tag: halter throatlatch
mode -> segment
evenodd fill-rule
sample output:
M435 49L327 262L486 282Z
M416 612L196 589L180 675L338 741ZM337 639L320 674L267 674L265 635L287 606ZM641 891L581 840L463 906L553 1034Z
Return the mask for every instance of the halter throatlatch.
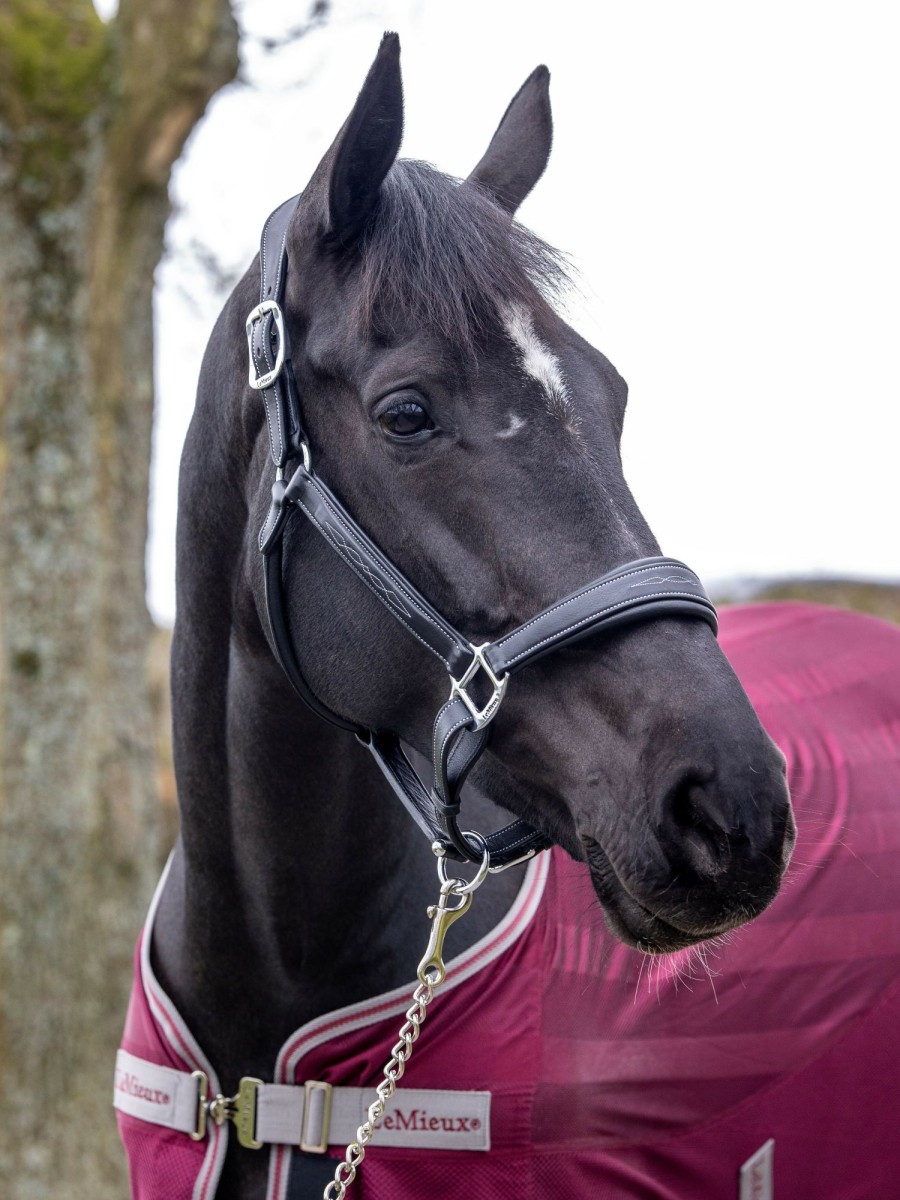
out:
M487 745L490 723L501 706L511 675L548 653L587 635L662 616L699 617L717 631L716 612L697 576L680 561L664 557L643 558L611 571L557 602L496 641L474 646L446 621L369 538L313 469L291 363L288 334L281 307L287 270L286 233L299 197L292 197L271 214L262 233L260 304L249 314L246 325L250 359L250 386L263 394L275 476L270 507L258 539L265 561L266 604L277 658L296 692L314 712L341 728L354 732L374 757L390 785L430 840L440 842L449 857L481 862L484 851L459 829L460 797L465 779ZM363 729L330 710L312 693L299 668L287 618L283 576L283 534L289 517L300 510L319 533L409 633L444 664L450 680L450 696L435 718L432 748L433 778L427 786L409 761L395 732ZM549 847L551 839L522 820L517 820L484 838L491 870L501 869ZM479 677L491 690L486 701L476 700L470 687Z

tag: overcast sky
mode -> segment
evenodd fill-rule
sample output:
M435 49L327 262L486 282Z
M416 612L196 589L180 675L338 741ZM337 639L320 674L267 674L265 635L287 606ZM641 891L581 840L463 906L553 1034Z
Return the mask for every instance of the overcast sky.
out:
M286 51L264 53L258 35L277 35L303 19L308 3L247 0L238 9L245 29L245 71L253 85L226 89L196 132L174 177L168 256L156 275L158 402L148 563L150 605L156 619L170 623L174 613L173 548L177 467L204 345L226 293L198 265L208 251L225 274L242 274L255 252L262 223L272 207L303 187L352 104L384 29L400 31L406 96L405 156L425 158L453 174L466 175L482 153L512 94L539 61L550 66L556 134L549 170L520 212L521 219L572 255L581 273L583 297L572 310L573 323L612 359L631 386L625 441L626 475L665 552L684 558L708 580L776 573L818 572L900 577L900 491L896 459L900 437L900 231L898 7L890 3L723 2L500 0L334 0L331 22Z

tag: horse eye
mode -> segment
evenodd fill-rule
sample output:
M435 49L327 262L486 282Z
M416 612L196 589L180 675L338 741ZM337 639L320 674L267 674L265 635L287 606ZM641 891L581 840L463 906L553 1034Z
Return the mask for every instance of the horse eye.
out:
M425 408L420 404L411 400L405 400L396 403L378 417L379 423L386 432L396 436L405 437L434 428L434 424Z

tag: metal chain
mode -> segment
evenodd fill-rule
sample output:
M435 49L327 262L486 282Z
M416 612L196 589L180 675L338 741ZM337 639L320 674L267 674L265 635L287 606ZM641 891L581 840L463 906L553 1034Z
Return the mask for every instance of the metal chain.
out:
M469 837L478 839L483 856L482 864L474 879L467 883L461 879L447 878L443 860L444 848L437 842L432 847L438 858L438 872L441 885L439 904L429 907L427 914L432 921L432 929L426 953L418 967L418 984L413 993L413 1003L409 1008L381 1080L375 1088L376 1098L369 1106L366 1119L357 1131L355 1140L347 1146L344 1159L337 1165L334 1178L324 1189L323 1200L343 1200L363 1161L368 1147L403 1074L437 988L446 977L442 954L444 938L449 927L469 909L474 892L488 874L489 856L486 844L480 835L467 833Z
M365 1157L366 1149L385 1112L387 1101L393 1096L398 1082L402 1077L414 1043L418 1037L427 1013L427 1006L434 997L436 984L429 977L418 985L413 994L413 1003L406 1013L406 1020L399 1032L399 1039L393 1049L391 1058L384 1068L383 1078L376 1088L376 1098L369 1107L367 1119L357 1130L356 1139L347 1146L345 1157L337 1166L334 1179L325 1188L323 1200L343 1200Z

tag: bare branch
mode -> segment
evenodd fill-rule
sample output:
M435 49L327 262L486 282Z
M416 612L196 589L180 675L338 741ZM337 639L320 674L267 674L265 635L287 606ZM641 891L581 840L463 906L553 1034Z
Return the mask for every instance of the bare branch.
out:
M330 10L330 0L314 0L306 21L296 25L277 36L256 35L249 31L244 32L244 41L255 43L258 48L267 53L275 52L295 44L314 30L325 24Z

